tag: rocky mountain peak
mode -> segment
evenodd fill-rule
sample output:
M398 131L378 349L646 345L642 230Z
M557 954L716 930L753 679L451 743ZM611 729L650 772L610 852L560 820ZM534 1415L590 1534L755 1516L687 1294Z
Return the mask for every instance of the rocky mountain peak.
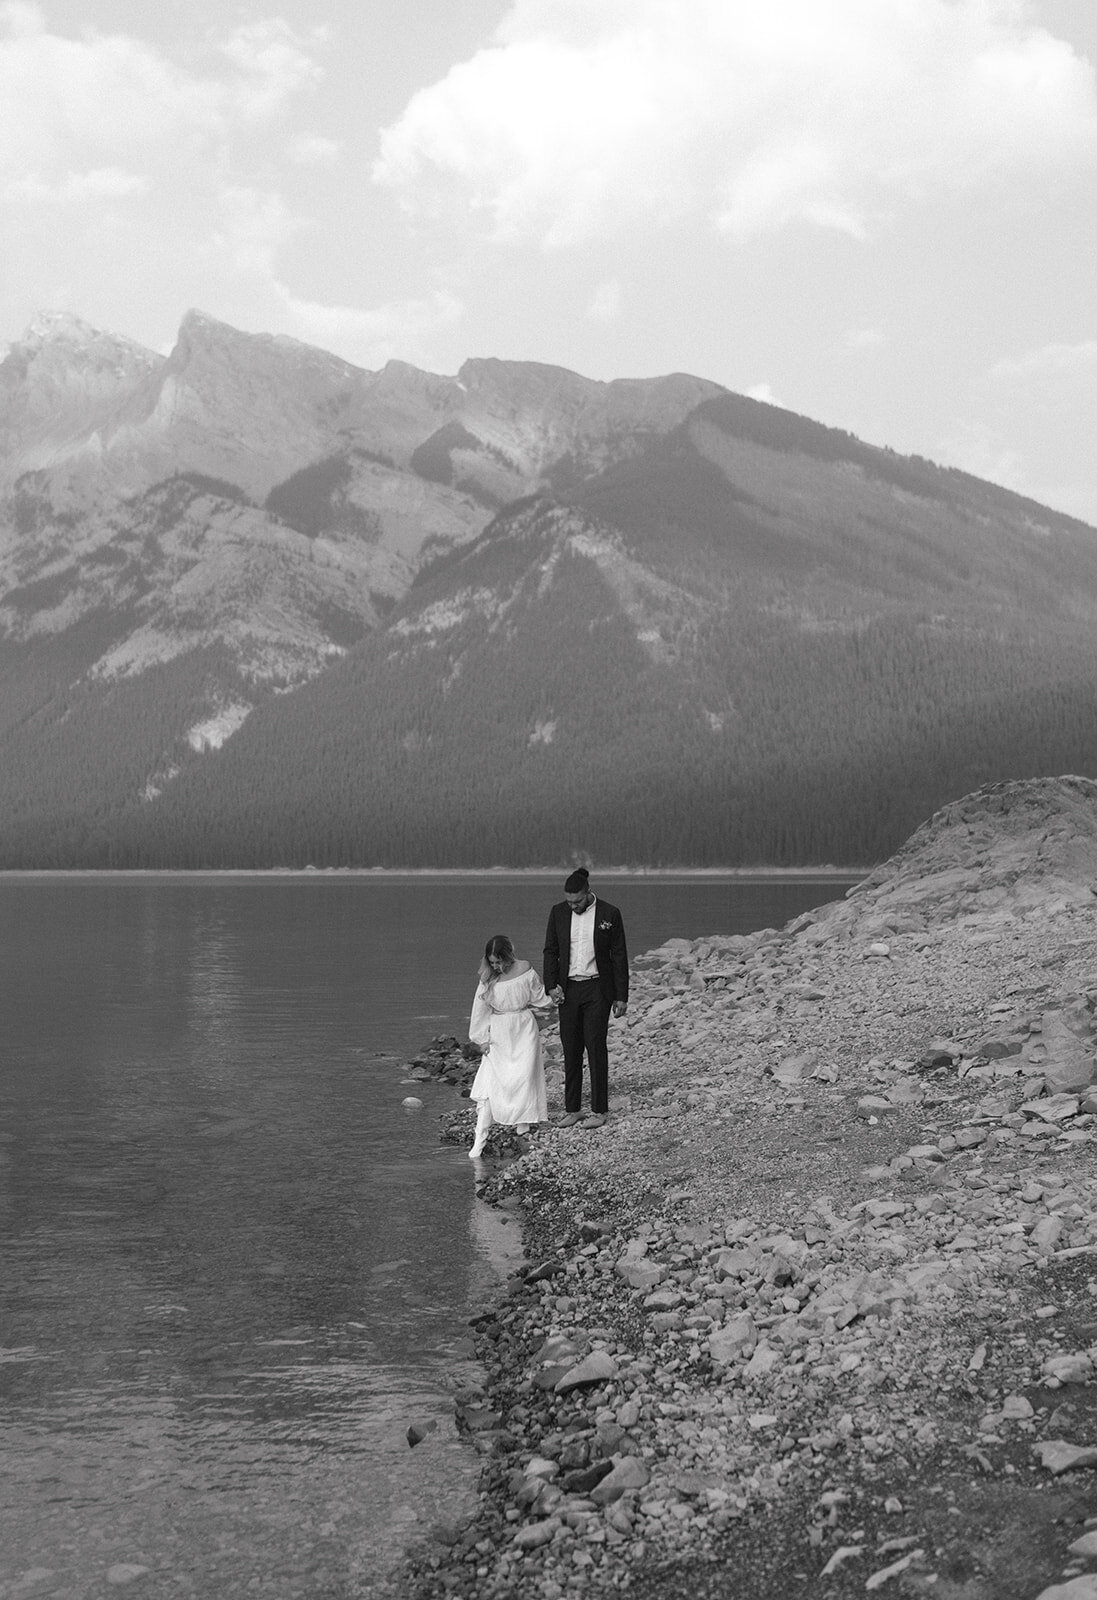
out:
M7 348L0 369L9 385L46 373L54 375L67 371L74 375L91 373L102 374L116 373L120 378L131 379L135 372L145 372L161 364L164 358L129 338L100 330L73 314L62 311L42 310L35 314L22 338Z
M199 310L189 309L183 318L169 364L175 369L183 369L204 358L221 362L232 361L272 368L281 380L296 370L322 375L326 379L361 378L364 370L320 348L281 334L253 333L238 329Z
M463 387L455 377L431 373L406 362L392 359L379 372L363 375L364 383L356 393L357 413L347 419L347 425L361 431L364 441L404 459L439 425L460 416L467 399Z
M520 405L522 409L582 417L592 425L640 423L648 412L652 423L663 428L676 425L695 405L726 392L717 383L683 374L645 379L594 380L555 365L526 361L507 361L496 358L474 358L463 363L457 375L472 404L480 403L492 409Z
M181 468L225 479L260 499L290 473L329 454L343 415L368 379L368 374L326 351L285 337L241 331L193 309L184 316L174 348L160 369L154 372L113 420L112 443L129 464L140 461L147 482Z
M53 465L80 452L99 423L163 366L165 358L127 338L104 332L65 311L41 311L32 320L24 337L9 347L0 363L0 473L10 481L25 471Z
M62 310L40 309L32 318L22 342L26 344L41 344L48 341L62 339L71 344L89 344L104 337L100 331L76 315Z
M402 360L390 359L380 371L375 374L371 392L375 394L394 393L414 393L432 396L442 394L453 401L461 393L461 386L456 378L428 372Z

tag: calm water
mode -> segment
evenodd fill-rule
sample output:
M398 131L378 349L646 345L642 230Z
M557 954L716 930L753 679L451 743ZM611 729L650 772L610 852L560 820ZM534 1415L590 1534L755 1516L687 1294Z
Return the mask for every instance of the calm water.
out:
M0 877L0 1597L177 1596L369 1596L409 1530L471 1494L476 1462L456 1441L445 1397L470 1374L466 1320L517 1246L497 1216L476 1200L465 1152L438 1144L437 1117L455 1103L452 1090L407 1083L401 1063L438 1032L465 1034L478 956L488 935L505 931L536 965L558 878L189 877ZM772 926L843 893L845 880L604 879L598 885L622 908L633 954L672 938ZM413 1452L405 1441L408 1422L434 1417L440 1426ZM412 1092L426 1103L416 1112L400 1104Z

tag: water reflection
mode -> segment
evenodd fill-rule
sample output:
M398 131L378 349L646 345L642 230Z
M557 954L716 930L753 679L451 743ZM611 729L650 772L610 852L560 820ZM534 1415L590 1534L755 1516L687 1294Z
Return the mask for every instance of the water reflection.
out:
M367 1594L416 1517L429 1518L448 1487L468 1480L471 1464L457 1444L448 1393L465 1357L458 1352L477 1247L459 1222L472 1195L462 1153L437 1146L437 1117L453 1093L427 1086L423 1114L409 1119L393 1053L363 1023L360 986L346 982L349 930L346 912L327 920L322 906L179 888L80 886L0 897L0 943L12 982L1 1035L0 1277L4 1285L0 1342L0 1594L91 1596L140 1567L141 1594ZM440 1423L414 1455L404 1435L416 1413Z

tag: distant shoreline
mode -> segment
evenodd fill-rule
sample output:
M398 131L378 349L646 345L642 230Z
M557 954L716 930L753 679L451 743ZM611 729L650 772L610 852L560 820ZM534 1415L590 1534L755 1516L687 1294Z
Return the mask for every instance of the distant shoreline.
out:
M127 869L35 868L0 869L0 880L38 878L103 878L136 879L140 878L293 879L317 880L354 879L461 878L465 879L554 878L568 875L567 866L518 868L494 866L479 868L198 868L194 869L162 868ZM792 878L846 879L863 877L873 870L872 866L828 867L773 867L653 868L620 866L591 868L592 880L611 877L662 879L699 878L737 880L764 880Z

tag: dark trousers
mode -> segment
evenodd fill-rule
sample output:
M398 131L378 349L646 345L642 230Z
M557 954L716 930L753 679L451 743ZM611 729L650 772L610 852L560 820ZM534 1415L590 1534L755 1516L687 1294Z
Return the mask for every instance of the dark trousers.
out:
M565 1064L565 1112L576 1112L581 1110L584 1048L586 1053L590 1077L590 1108L593 1113L608 1113L608 1032L611 1007L597 980L572 980L567 981L565 998L559 1009L559 1024Z

